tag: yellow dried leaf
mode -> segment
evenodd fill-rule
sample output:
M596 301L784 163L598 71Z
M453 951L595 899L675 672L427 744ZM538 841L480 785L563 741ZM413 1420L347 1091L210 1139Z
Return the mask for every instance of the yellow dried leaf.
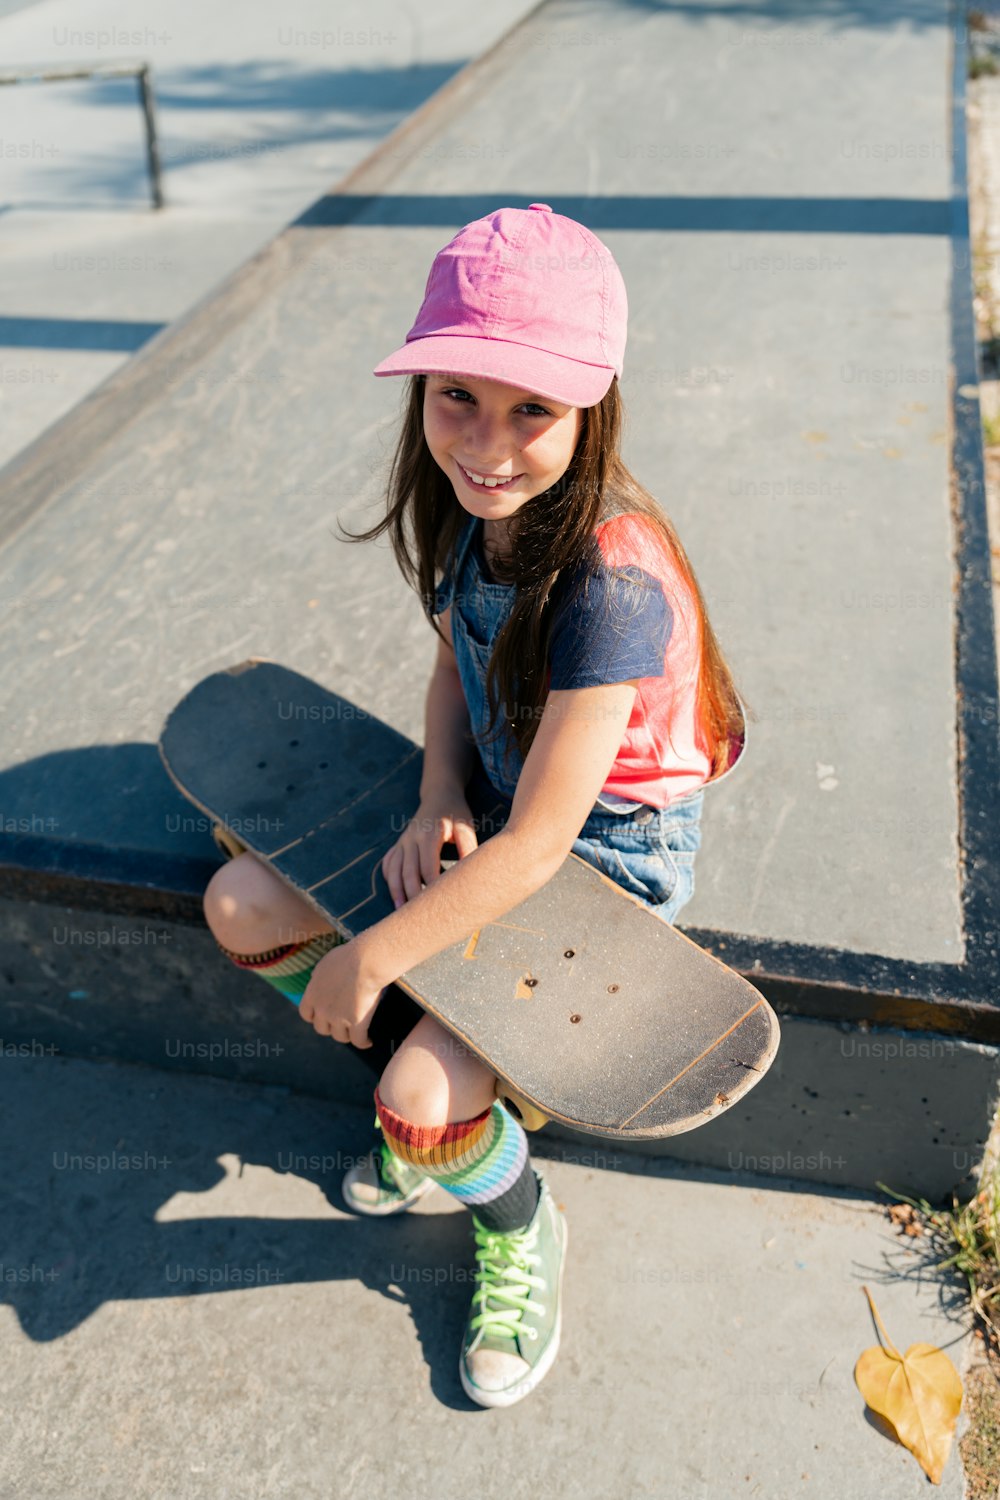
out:
M887 1348L877 1344L863 1351L854 1369L855 1380L868 1406L891 1424L900 1442L912 1452L933 1483L938 1484L950 1451L963 1394L961 1380L950 1358L940 1349L924 1342L911 1345L903 1356L892 1346L867 1287L862 1287Z

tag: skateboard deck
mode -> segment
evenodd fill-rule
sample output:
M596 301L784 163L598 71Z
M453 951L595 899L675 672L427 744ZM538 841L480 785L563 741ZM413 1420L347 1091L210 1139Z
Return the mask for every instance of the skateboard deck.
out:
M729 1108L762 1078L780 1043L777 1017L754 986L655 915L645 904L572 852L545 886L500 918L399 976L395 984L475 1052L498 1078L497 1092L530 1125L553 1119L589 1135L640 1142L692 1130ZM346 940L395 911L380 863L419 804L423 750L402 734L314 681L271 661L254 658L205 678L182 699L165 722L159 746L164 765L180 792L303 895ZM443 845L441 869L457 862L454 844Z

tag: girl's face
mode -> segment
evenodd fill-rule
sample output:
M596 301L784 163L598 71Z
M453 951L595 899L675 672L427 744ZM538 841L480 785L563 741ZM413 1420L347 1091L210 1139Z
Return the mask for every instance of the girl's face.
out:
M582 428L582 410L497 381L450 374L425 375L423 415L425 440L435 461L452 482L458 501L467 511L489 522L499 522L514 515L525 503L557 482L569 466ZM476 481L500 476L504 482L494 487Z

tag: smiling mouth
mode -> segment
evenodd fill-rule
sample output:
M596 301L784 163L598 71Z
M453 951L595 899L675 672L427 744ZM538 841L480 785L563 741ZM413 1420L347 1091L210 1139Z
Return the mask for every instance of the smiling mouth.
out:
M478 475L473 471L469 471L459 463L458 467L469 484L477 490L496 491L501 491L511 487L521 476L516 474L500 480L493 477Z

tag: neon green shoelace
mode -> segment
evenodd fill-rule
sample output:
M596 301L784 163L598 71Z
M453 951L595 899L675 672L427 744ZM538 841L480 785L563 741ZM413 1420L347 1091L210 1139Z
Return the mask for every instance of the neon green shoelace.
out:
M401 1164L384 1140L380 1144L380 1159L376 1164L378 1176L384 1190L405 1195L406 1189L396 1175Z
M379 1142L379 1155L375 1163L377 1175L383 1191L404 1196L406 1191L397 1177L397 1169L403 1165L391 1150L383 1135ZM377 1111L374 1118L374 1126L381 1133L383 1129Z
M536 1340L539 1331L522 1324L523 1314L528 1311L543 1317L546 1310L540 1304L529 1300L532 1288L544 1290L545 1280L528 1269L541 1263L541 1256L533 1252L539 1230L537 1224L532 1231L501 1232L485 1228L474 1217L477 1262L479 1266L474 1278L478 1286L472 1300L481 1309L470 1321L470 1330L484 1329L487 1334L499 1335L512 1339L519 1333Z

